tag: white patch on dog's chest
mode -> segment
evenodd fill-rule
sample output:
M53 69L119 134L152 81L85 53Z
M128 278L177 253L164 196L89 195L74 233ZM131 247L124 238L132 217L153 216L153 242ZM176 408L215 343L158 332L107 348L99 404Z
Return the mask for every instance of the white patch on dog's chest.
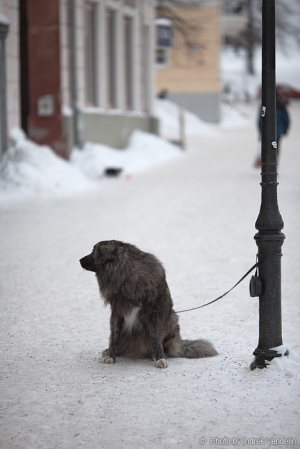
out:
M126 315L124 315L124 328L129 332L131 332L133 328L137 327L139 324L138 314L140 310L140 308L138 307L134 307L130 313Z

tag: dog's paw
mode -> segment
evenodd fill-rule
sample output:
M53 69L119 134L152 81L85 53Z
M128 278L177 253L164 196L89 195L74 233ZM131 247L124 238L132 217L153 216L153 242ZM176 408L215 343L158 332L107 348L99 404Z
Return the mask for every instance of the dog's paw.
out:
M103 355L101 356L106 356L108 353L109 349L105 349L107 350L103 350L101 354Z
M100 362L103 363L107 364L111 364L115 363L115 360L111 357L108 355L104 355L100 358Z
M156 361L156 367L161 368L167 368L168 364L167 366L167 363L165 359L160 359Z

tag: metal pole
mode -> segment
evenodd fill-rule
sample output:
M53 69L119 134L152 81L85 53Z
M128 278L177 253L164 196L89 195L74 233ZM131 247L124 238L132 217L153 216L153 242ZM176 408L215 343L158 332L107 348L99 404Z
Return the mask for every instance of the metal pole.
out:
M282 344L281 305L281 249L285 236L281 231L284 225L278 206L277 197L277 154L276 131L276 88L275 65L275 0L262 0L262 108L261 113L262 119L261 158L262 162L261 183L262 190L260 211L255 226L258 231L254 238L258 247L258 261L263 263L259 269L259 276L261 287L257 293L250 296L259 296L259 335L258 346L253 353L255 357L250 366L251 370L266 367L266 362L281 355L272 349Z
M76 0L69 0L69 32L70 60L70 82L71 104L73 112L74 142L75 147L82 149L83 148L82 129L81 119L82 119L80 111L78 107L77 84L77 72L76 49Z
M7 116L6 93L6 65L5 44L5 40L8 33L9 27L8 21L1 20L0 23L0 159L7 148Z

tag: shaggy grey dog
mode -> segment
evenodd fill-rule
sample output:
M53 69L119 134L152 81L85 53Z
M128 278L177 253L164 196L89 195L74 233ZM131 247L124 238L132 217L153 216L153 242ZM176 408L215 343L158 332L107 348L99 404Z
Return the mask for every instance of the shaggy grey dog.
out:
M156 257L140 250L134 245L115 240L98 242L94 247L92 253L80 259L80 263L83 268L96 273L99 289L105 303L110 305L111 309L109 348L102 352L102 356L100 360L104 363L114 363L117 356L124 356L134 358L150 358L154 359L158 368L167 368L166 356L177 357L196 358L214 356L217 352L211 343L203 339L195 340L182 340L177 315L173 309L173 304L163 267Z

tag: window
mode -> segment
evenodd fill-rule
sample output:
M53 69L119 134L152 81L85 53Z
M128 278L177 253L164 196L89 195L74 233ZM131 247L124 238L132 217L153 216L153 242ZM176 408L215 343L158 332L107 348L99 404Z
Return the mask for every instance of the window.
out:
M156 51L156 64L157 68L167 68L168 64L168 49L166 48L157 48Z
M150 60L151 56L150 35L150 25L144 25L143 30L142 65L142 87L141 91L142 99L143 111L149 113L151 100L150 101L151 93L150 82L151 78L150 71L151 64Z
M117 108L116 99L116 14L114 10L108 9L106 13L106 23L107 45L107 95L108 95L107 99L109 108Z
M97 106L98 102L97 95L97 54L96 50L97 30L97 23L96 25L97 16L96 12L97 8L97 4L89 1L84 1L85 17L85 75L86 85L85 89L86 93L86 101L87 105L92 106Z
M124 62L125 84L125 106L127 110L133 110L133 56L132 33L132 18L128 17L124 17L124 58L125 58Z

